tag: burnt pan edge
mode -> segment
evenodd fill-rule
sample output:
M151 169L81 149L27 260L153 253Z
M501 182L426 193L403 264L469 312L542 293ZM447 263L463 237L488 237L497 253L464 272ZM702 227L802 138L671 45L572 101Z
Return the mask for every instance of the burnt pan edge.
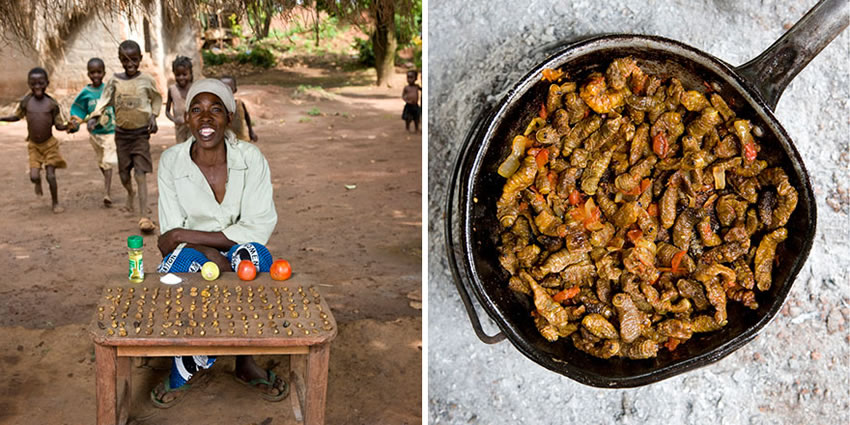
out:
M771 321L782 306L794 281L809 253L815 233L816 206L813 200L813 193L807 172L800 156L787 134L750 83L738 76L728 64L684 44L660 37L622 34L594 37L569 45L543 62L523 77L481 124L480 138L471 141L474 145L467 151L460 182L460 203L462 239L462 262L472 278L471 285L477 299L512 343L526 356L545 367L584 384L600 387L630 387L648 384L715 362L749 342ZM754 325L708 352L689 358L676 361L669 365L649 372L625 377L612 377L588 372L538 350L519 333L509 318L495 306L495 301L485 289L473 258L476 251L472 238L474 226L472 209L475 201L471 197L474 193L474 185L483 169L483 154L496 142L492 139L494 131L508 118L505 111L539 82L539 72L545 68L557 68L584 55L617 48L635 48L663 51L701 65L715 74L716 80L730 87L745 100L752 111L766 125L786 154L789 163L798 177L799 204L808 205L807 229L797 229L803 233L803 244L795 257L791 270L775 296L767 313Z

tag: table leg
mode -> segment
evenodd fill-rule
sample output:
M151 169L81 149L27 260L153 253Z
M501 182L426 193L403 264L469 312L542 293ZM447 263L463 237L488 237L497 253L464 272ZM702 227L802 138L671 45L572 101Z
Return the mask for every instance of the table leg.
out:
M108 346L95 344L96 391L97 417L97 425L116 425L118 420L117 414L116 385L117 381L116 377L118 364L117 357L117 348L114 346Z
M306 381L305 425L324 425L325 411L330 344L326 343L324 344L310 346L307 362Z
M117 382L116 395L118 423L122 425L127 423L129 418L130 403L131 399L132 371L132 357L117 357Z

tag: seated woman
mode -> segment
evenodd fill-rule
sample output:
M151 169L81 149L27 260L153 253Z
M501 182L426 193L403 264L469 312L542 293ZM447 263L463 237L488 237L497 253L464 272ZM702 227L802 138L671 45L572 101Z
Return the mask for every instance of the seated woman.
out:
M277 219L268 163L255 144L240 142L228 128L235 108L235 100L228 86L216 79L204 79L194 83L187 94L185 118L193 137L166 150L160 158L158 172L160 236L157 244L164 258L159 272L197 272L206 261L214 261L222 271L234 270L242 259L252 260L259 271L268 271L273 258L264 246L273 232ZM151 399L157 407L170 407L186 389L203 377L203 371L214 364L215 358L204 356L177 356L174 360L170 377L152 390ZM288 385L273 372L264 370L257 365L252 356L236 356L235 376L238 380L254 388L267 400L279 401L288 395Z

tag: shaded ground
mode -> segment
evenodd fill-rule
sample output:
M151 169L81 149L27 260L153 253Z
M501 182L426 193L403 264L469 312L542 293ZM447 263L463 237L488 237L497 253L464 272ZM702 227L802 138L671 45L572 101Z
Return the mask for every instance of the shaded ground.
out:
M332 346L327 408L327 424L409 424L421 422L421 258L421 136L405 132L401 119L403 74L398 74L393 88L374 88L372 74L302 67L242 78L237 96L245 101L253 118L261 149L270 162L279 222L268 246L274 256L288 259L296 271L306 271L324 281L321 288L339 323L339 335ZM4 186L0 225L0 268L4 271L0 289L0 396L0 424L79 424L95 422L93 347L84 328L93 314L94 299L106 281L124 279L126 272L126 236L137 233L137 218L101 206L101 178L85 133L59 136L69 168L58 171L59 197L67 212L56 216L50 211L49 196L37 199L27 176L26 125L21 122L0 127L0 181ZM193 391L183 403L167 412L151 408L146 392L166 373L167 361L156 358L145 368L135 368L133 414L140 424L180 421L184 423L273 424L295 423L288 398L279 404L266 403L231 380L232 359L222 359L209 386ZM160 132L150 140L155 164L163 150L174 144L173 125L161 117ZM154 236L146 236L144 253L149 273L160 260ZM289 367L287 356L260 358L283 372ZM126 195L115 177L112 196L117 205L123 205ZM296 90L299 85L321 86L327 79L329 89ZM157 197L154 176L148 178L152 201ZM342 80L356 85L347 88Z

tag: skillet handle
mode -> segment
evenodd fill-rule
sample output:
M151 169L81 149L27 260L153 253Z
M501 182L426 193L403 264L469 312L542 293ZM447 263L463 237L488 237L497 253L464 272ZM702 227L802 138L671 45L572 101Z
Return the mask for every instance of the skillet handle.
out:
M489 335L484 331L466 286L468 276L464 275L461 271L456 254L458 250L455 246L454 236L457 234L453 220L455 196L455 188L460 184L459 179L462 166L466 159L471 142L476 134L480 131L485 121L484 117L490 114L482 113L468 134L455 160L454 167L445 204L445 235L448 261L455 286L461 298L476 336L483 342L487 344L495 344L505 339L505 335L502 331L494 335Z
M753 86L767 104L774 110L784 90L791 81L818 53L848 26L848 0L821 0L788 31L759 56L736 68L736 72L745 78L749 84Z

